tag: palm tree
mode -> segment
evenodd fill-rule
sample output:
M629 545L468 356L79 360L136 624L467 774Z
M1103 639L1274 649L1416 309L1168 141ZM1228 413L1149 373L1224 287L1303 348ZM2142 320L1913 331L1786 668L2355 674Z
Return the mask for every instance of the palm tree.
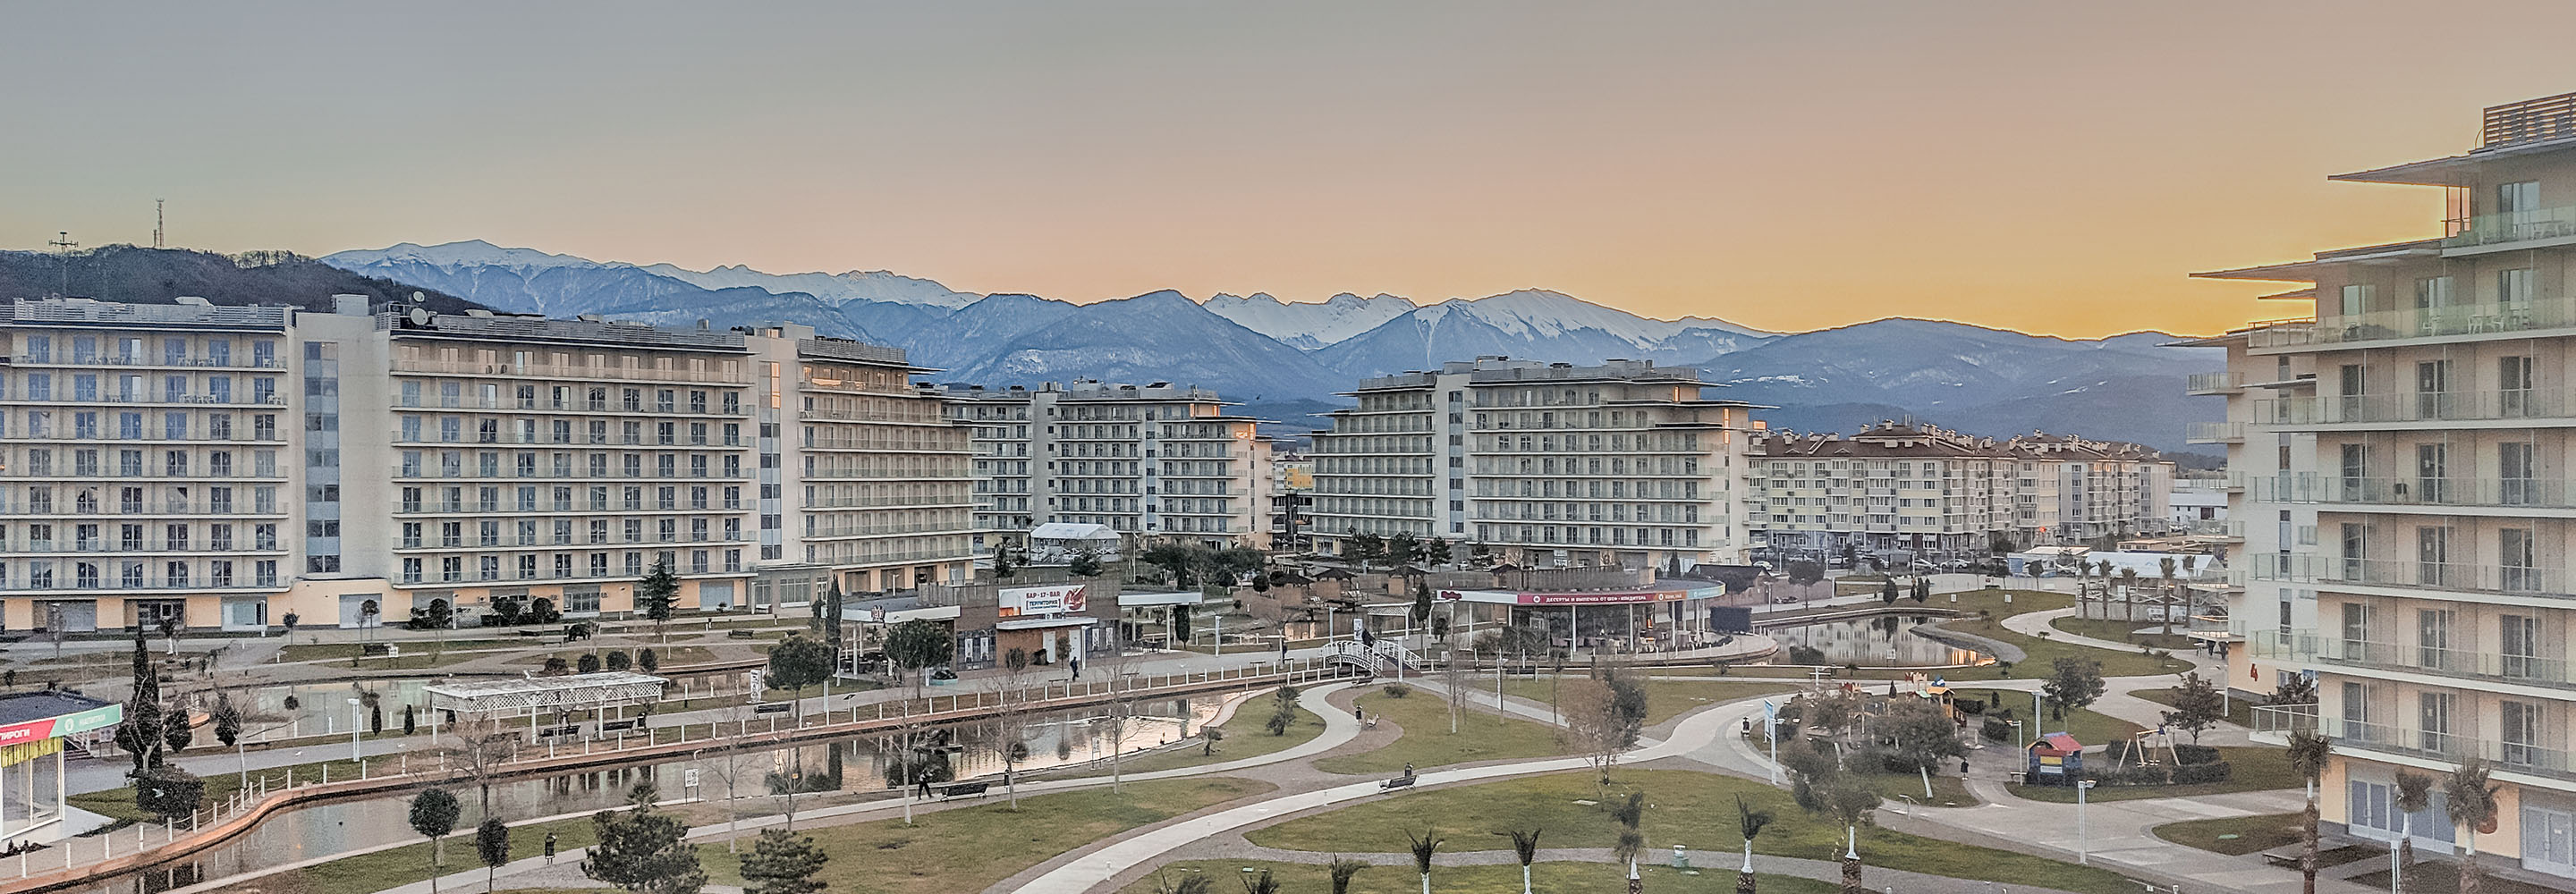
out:
M1417 870L1420 875L1422 894L1430 894L1430 875L1436 850L1443 840L1435 836L1435 830L1427 828L1425 832L1418 838L1408 831L1406 833Z
M1511 829L1509 833L1512 838L1514 850L1523 871L1524 894L1532 894L1531 869L1537 850L1541 829L1534 828L1527 830Z
M2083 618L2087 616L2082 609L2091 594L2091 587L2092 569L2090 563L2078 563L2077 568L2077 598L2079 605L2078 617Z
M2173 556L2168 555L2159 559L2161 581L2163 606L2161 635L2171 636L2174 607L2176 603L2176 583L2177 563Z
M2464 761L2443 780L2448 818L2464 829L2461 839L2463 849L2459 867L2458 894L2478 894L2482 880L2476 865L2475 835L2496 818L2498 786L2490 784L2492 768L2483 759L2473 757Z
M2119 570L2124 607L2123 620L2124 624L2134 624L2135 588L2138 577L2135 568L2123 568ZM2125 628L2122 633L2124 641L2129 638L2129 633ZM2104 560L2103 564L2107 573L2108 560Z
M1753 841L1774 818L1773 814L1767 811L1756 811L1749 807L1740 795L1735 799L1739 810L1740 827L1744 843L1744 859L1736 888L1737 894L1756 894L1756 880L1751 860Z
M1372 865L1362 861L1343 858L1336 855L1327 865L1332 894L1348 894L1349 886L1357 874Z
M2394 804L2401 815L2401 834L2395 854L2396 864L2392 871L2392 891L2402 892L2405 873L2415 861L2411 841L2411 816L2429 807L2434 778L2430 775L2399 769L2394 778Z
M1622 826L1613 848L1614 863L1625 863L1630 870L1630 889L1635 890L1640 883L1636 876L1636 859L1644 850L1645 840L1639 827L1641 821L1644 797L1643 793L1630 793L1628 797L1612 808L1612 817Z
M2303 879L2302 894L2314 894L2317 869L2319 811L2316 788L2330 756L2330 741L2306 729L2291 732L2287 744L2287 757L2292 769L2306 781L2306 802L2301 821L2301 850L2299 864Z

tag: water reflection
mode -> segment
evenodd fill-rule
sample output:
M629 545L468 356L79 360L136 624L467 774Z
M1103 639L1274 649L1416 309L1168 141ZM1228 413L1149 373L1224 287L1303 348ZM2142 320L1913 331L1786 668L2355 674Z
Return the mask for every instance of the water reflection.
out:
M408 793L305 806L273 815L242 836L186 860L110 881L69 889L84 894L152 894L244 872L418 839L407 824ZM513 820L590 811L618 805L635 783L649 779L668 797L725 798L724 752L712 749L689 758L496 783L489 794L494 812ZM1044 714L1028 722L1027 755L1016 764L1021 773L1069 768L1186 739L1216 714L1222 695L1140 700L1116 738L1093 710ZM894 788L889 756L904 753L895 735L870 737L733 753L736 796L762 794L769 771L801 776L819 791L867 792ZM953 768L956 779L999 775L1003 768L1000 745L989 724L965 724L943 730L939 758ZM468 780L452 784L466 808L457 828L470 829L482 819L479 795ZM97 848L96 838L83 838L73 845L75 855ZM38 851L33 865L41 870L45 858L62 859L60 850ZM700 769L697 790L686 790L686 769ZM766 811L746 805L745 813Z
M1915 626L1940 619L1934 616L1895 613L1764 629L1782 648L1770 661L1779 664L1802 663L1791 657L1792 648L1821 650L1823 664L1834 665L1858 664L1866 666L1948 666L1972 664L1986 657L1976 651L1952 646L1911 632Z

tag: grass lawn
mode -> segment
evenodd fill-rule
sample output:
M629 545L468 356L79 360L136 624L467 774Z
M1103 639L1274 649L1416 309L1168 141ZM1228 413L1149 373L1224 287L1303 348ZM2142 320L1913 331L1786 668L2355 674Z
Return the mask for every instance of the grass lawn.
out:
M1251 877L1243 870L1269 870L1284 892L1323 892L1331 889L1324 865L1235 860L1176 861L1123 890L1120 894L1159 894L1192 876L1210 877L1212 894L1222 894L1239 886L1236 877ZM1553 894L1622 894L1627 890L1624 868L1601 863L1541 862L1530 868L1533 888ZM1641 863L1639 872L1648 891L1693 894L1732 894L1737 878L1734 864L1699 868L1698 875L1685 875L1669 867L1667 852L1651 864ZM1450 867L1435 865L1432 877L1434 889L1445 894L1518 894L1523 888L1518 864ZM1352 879L1352 894L1412 894L1419 891L1420 878L1408 862L1375 865ZM1766 894L1835 894L1840 886L1806 878L1758 874L1759 889ZM1484 843L1453 840L1442 849L1484 847Z
M65 802L83 809L119 820L157 821L156 817L145 814L135 805L135 789L130 786L69 795ZM319 780L327 767L328 778L336 780L354 778L360 773L358 762L342 759L251 771L253 784L263 775L269 779L272 790L282 787L289 768L297 782ZM216 803L231 796L241 788L241 775L236 771L219 771L203 774L204 794L200 805ZM399 757L369 758L367 772L371 775L397 770L402 763ZM190 749L189 754L213 753L215 749L202 747ZM387 735L396 735L398 730L389 728Z
M676 666L703 663L713 660L715 654L708 647L687 645L673 646L646 645L633 648L619 647L602 647L596 651L605 663L607 653L614 651L626 651L631 659L637 658L642 649L650 648L656 652L657 667L665 669ZM568 665L577 666L582 655L591 654L595 651L584 647L528 656L515 663L542 666L548 658L563 658ZM641 672L640 664L631 668Z
M2174 822L2153 827L2151 831L2159 838L2178 844L2227 855L2243 855L2298 843L2301 817L2297 812Z
M2031 736L2047 732L2068 732L2085 745L2103 745L2115 740L2124 740L2145 729L2139 725L2105 715L2087 708L2071 712L2061 720L2041 719L2040 728L2030 727L2032 694L2019 690L1953 690L1953 698L1983 699L1993 711L1993 705L2013 709L2015 718L2025 721L2024 736ZM1971 718L1970 733L1975 734L1982 723L1981 719Z
M1469 708L1460 713L1457 732L1451 734L1449 708L1438 695L1418 688L1400 699L1376 690L1357 699L1358 706L1368 714L1401 727L1402 735L1392 743L1372 751L1319 758L1312 765L1323 772L1342 774L1381 774L1399 771L1410 762L1419 770L1466 762L1550 756L1567 753L1570 746L1559 743L1556 729L1535 721L1503 717Z
M2152 632L2141 634L2134 631L2160 628L2159 622L2144 620L2134 622L2116 619L2086 619L2068 616L2053 619L2050 624L2055 629L2076 635L2118 642L2126 642L2159 649L2180 650L2197 648L2198 642L2180 633L2168 634Z
M1647 682L1647 725L1652 726L1697 708L1764 695L1797 691L1803 687L1786 683L1747 681L1658 680L1649 678ZM1569 668L1564 679L1509 679L1504 682L1505 694L1542 703L1550 702L1552 691L1561 683L1583 678L1580 671ZM1491 705L1491 691L1489 687L1482 692L1485 704ZM1635 668L1638 672L1652 674L1653 668Z
M2455 862L2420 862L2409 868L2403 889L2410 894L2455 894L2459 889L2458 868ZM2562 889L2544 887L2487 874L2479 881L2481 894L2565 894ZM2384 869L2375 872L2350 878L2354 883L2380 890L2389 889L2389 872ZM2506 859L2487 855L2480 859L2481 868L2502 864L2510 865Z
M1265 726L1276 704L1269 693L1252 697L1237 708L1235 715L1219 727L1223 737L1213 745L1213 755L1201 753L1206 750L1204 739L1196 740L1192 746L1142 756L1122 762L1124 773L1138 773L1201 766L1251 758L1275 753L1312 740L1324 730L1324 719L1310 711L1298 707L1294 720L1283 735L1271 735Z
M423 881L430 877L431 845L425 842L325 862L256 879L227 891L262 894L368 894L401 885ZM595 842L595 826L588 816L537 824L512 826L510 837L512 859L540 856L547 831L557 833L559 851L588 846ZM471 826L460 821L459 833L446 837L442 873L452 873L480 867ZM471 791L459 794L471 807Z
M981 891L1020 871L1102 838L1224 802L1269 791L1268 783L1232 778L1162 780L1127 784L1119 794L1100 788L1022 798L1017 812L1000 802L920 814L910 827L895 819L801 829L834 858L818 874L832 892L880 894L942 894ZM739 858L718 841L699 845L711 885L741 886Z
M2005 628L1998 615L1995 619L1971 617L1952 619L1941 624L1942 629L1979 636L2017 646L2026 653L2026 658L2013 666L2010 677L2041 680L2050 674L2053 660L2062 657L2086 658L2100 662L2102 676L2111 677L2175 674L2193 669L2189 662L2169 657L2155 657L2137 651L2125 652L2100 649L2025 635Z
M384 644L402 646L406 658L418 655L476 650L488 650L541 645L544 641L497 639L460 639L456 640L394 640ZM282 662L349 660L360 657L363 644L354 642L292 644L281 647L277 659ZM363 666L375 666L383 656L370 656L361 662Z
M1608 847L1615 843L1617 827L1604 804L1576 803L1604 797L1589 771L1545 775L1393 796L1252 831L1247 836L1254 844L1289 849L1346 853L1381 853L1403 843L1398 830L1433 828L1456 841L1459 849L1508 850L1508 839L1496 836L1510 828L1542 828L1545 847ZM1643 827L1651 850L1667 849L1674 843L1717 851L1738 845L1728 823L1716 819L1733 815L1736 797L1778 818L1754 844L1761 853L1809 857L1839 849L1844 831L1797 808L1785 792L1756 781L1690 771L1626 769L1612 772L1622 787L1649 793ZM2135 894L2137 886L2115 873L2025 855L1892 832L1872 826L1859 844L1867 865L2018 886L2038 886L2095 894Z
M2252 713L2257 699L2238 697L2227 700L2229 709L2226 720L2239 726L2251 728L2252 724ZM2131 696L2170 706L2174 703L2171 687L2150 687L2128 691Z
M2304 782L2290 769L2285 750L2274 746L2219 747L2220 756L2233 765L2231 780L2221 783L2151 786L2103 786L2094 788L2086 798L2092 802L2167 797L2191 797L2224 793L2303 787ZM2052 786L2007 786L2015 795L2026 799L2059 803L2073 803L2076 795L2071 788ZM2087 762L2098 759L2099 755L2087 755Z

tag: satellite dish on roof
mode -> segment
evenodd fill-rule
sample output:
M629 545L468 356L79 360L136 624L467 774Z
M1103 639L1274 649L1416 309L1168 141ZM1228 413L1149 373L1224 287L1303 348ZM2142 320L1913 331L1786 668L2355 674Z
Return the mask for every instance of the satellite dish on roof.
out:
M418 304L423 303L425 299L424 293L420 291L413 291L410 295L410 299L413 303Z
M411 323L416 326L426 326L433 315L424 308L414 307L409 312L408 316Z

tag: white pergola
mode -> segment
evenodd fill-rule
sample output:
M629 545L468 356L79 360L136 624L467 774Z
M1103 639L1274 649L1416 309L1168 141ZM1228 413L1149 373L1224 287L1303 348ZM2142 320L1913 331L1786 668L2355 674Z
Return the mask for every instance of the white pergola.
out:
M622 671L607 671L587 674L470 680L441 683L423 687L430 700L433 741L438 737L440 719L450 710L462 717L528 716L532 733L543 715L580 710L618 710L630 705L659 700L669 680L658 676Z

